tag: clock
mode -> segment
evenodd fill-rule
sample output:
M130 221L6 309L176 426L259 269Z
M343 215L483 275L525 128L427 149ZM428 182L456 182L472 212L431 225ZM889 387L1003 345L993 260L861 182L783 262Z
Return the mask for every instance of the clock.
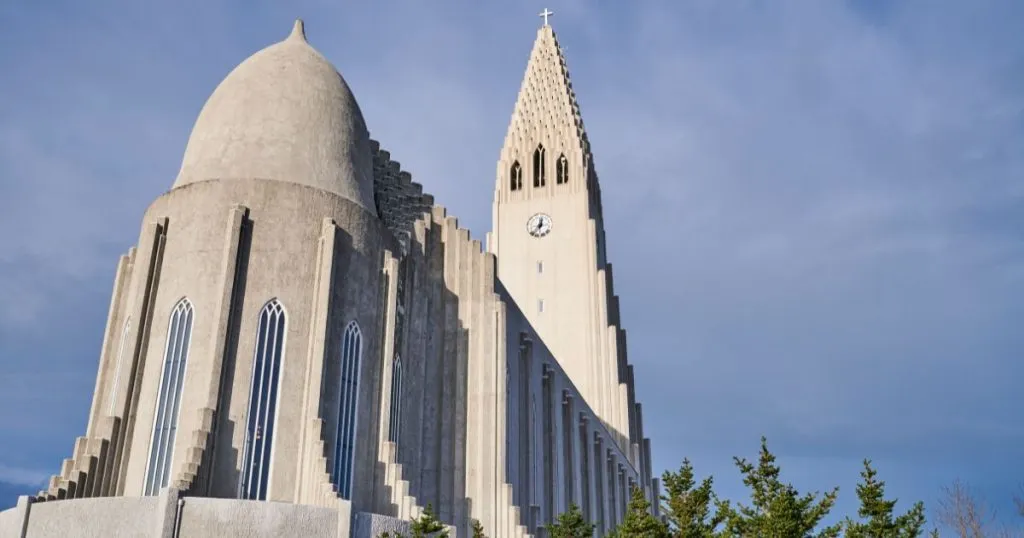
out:
M550 216L542 213L539 213L532 216L527 223L527 230L530 235L538 238L546 236L552 230L552 220Z

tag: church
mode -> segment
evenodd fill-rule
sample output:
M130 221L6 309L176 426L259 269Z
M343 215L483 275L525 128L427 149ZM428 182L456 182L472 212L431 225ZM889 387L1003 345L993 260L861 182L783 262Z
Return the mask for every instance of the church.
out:
M607 254L598 174L566 65L545 9L497 163L492 228L482 245L370 135L354 94L334 66L309 44L301 20L286 39L257 52L237 66L214 90L194 123L175 182L146 209L138 241L118 260L88 424L45 489L0 514L0 537L126 536L231 538L236 536L375 537L386 531L402 531L429 506L454 536L469 536L474 521L492 538L546 537L548 525L574 503L602 536L621 523L632 488L641 488L657 513L658 481L652 477L650 442L645 433Z

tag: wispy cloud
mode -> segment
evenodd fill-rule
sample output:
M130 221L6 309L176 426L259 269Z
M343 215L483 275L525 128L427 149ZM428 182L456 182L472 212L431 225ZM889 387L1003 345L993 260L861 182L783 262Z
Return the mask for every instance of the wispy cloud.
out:
M40 488L44 485L49 478L51 473L29 469L15 468L0 464L0 482L21 486L26 486Z

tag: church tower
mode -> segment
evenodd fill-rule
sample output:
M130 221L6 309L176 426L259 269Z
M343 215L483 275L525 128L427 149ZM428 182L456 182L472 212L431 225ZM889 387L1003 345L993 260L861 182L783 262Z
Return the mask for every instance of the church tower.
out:
M605 251L600 193L592 157L566 68L545 10L498 166L493 229L486 249L371 136L355 96L337 69L308 42L300 20L287 38L251 55L221 81L198 114L176 180L146 210L138 243L119 259L87 427L45 489L0 512L0 537L128 536L372 538L408 529L428 508L461 536L476 522L493 538L525 538L549 536L552 523L575 504L603 537L624 523L633 487L643 491L657 516L660 484L651 474L651 441L645 438Z
M582 394L608 428L621 435L620 444L627 453L640 449L640 441L631 369L626 360L624 331L619 326L618 299L613 293L611 267L606 258L600 190L591 149L563 54L544 10L545 24L538 30L498 162L493 209L493 228L488 247L497 257L499 278Z

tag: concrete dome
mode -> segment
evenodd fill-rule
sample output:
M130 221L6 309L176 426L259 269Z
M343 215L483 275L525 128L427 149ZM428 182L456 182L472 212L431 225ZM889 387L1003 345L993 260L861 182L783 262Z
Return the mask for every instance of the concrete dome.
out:
M359 107L347 84L332 64L307 43L300 19L288 38L256 53L237 66L217 87L200 112L189 139L175 187L212 179L270 179L310 186L340 195L375 213L373 194L372 159L368 132Z

